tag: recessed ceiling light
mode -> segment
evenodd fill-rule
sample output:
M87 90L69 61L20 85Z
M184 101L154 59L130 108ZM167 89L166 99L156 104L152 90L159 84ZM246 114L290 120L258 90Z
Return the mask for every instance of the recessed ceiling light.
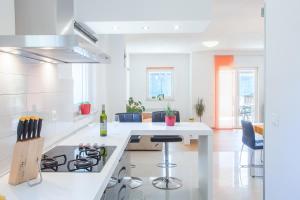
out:
M143 29L145 30L149 30L149 27L148 26L144 26Z
M219 41L205 41L201 43L206 47L211 48L217 46L219 43Z
M118 30L118 26L114 25L116 26L113 26L113 30Z
M53 50L54 48L47 47L44 47L40 49L47 50Z
M174 30L179 30L180 26L178 25L174 25Z

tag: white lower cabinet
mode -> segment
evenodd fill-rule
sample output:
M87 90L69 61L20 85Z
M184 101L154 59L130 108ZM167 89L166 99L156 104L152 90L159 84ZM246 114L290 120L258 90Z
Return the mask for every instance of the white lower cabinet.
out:
M108 185L101 198L101 200L128 200L129 198L129 188L127 184L127 181L123 178L129 175L128 174L130 166L128 159L128 153L124 152L114 173L109 184Z

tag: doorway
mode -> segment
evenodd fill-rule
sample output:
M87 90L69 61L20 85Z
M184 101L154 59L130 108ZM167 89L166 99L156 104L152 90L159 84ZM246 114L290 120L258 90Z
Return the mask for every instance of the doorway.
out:
M258 75L257 68L244 68L224 67L220 66L217 72L216 77L217 78L216 83L217 90L216 91L216 106L217 112L216 119L217 129L228 129L241 128L241 120L245 120L255 122L257 118L258 114Z
M253 123L256 121L258 113L258 77L257 68L238 68L240 69L236 69L237 78L236 86L237 84L236 97L236 102L237 100L236 107L237 105L236 110L237 112L235 113L236 117L235 127L240 129L241 125L241 120L245 120L250 121Z

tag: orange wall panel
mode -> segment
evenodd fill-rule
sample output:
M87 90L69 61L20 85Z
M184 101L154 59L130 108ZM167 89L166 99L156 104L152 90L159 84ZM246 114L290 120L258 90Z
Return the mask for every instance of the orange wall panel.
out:
M220 129L218 120L219 116L219 95L219 70L222 68L229 68L227 69L233 68L234 60L234 56L232 55L215 55L214 59L215 67L215 128L218 129L219 127Z

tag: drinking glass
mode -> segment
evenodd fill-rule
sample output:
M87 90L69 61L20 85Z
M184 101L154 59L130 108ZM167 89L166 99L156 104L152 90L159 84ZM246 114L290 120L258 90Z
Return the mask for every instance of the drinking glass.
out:
M115 121L114 119L115 123L119 123L120 122L119 115L115 115Z

